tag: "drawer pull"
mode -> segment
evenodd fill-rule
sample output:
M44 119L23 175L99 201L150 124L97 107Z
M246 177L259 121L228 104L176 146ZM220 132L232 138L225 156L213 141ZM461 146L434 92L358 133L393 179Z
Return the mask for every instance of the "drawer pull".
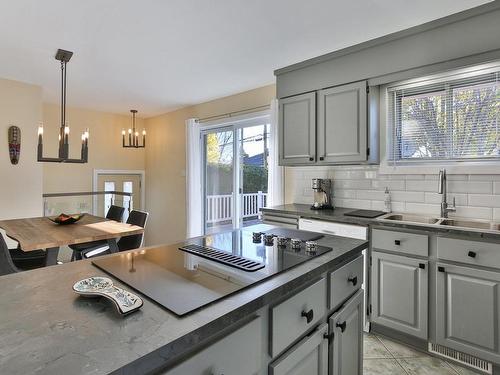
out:
M445 272L445 268L441 266L438 267L438 272L443 272L444 273Z
M309 323L313 320L314 316L313 309L308 310L310 311L303 311L301 312L301 316L306 318L306 322Z
M468 254L469 257L474 258L476 257L476 252L472 251L469 251Z
M419 268L421 269L425 269L425 264L423 263L419 263Z
M354 277L350 277L348 278L348 282L350 282L354 285L352 286L356 286L358 281L357 277L356 276Z
M323 336L323 338L328 340L330 343L334 338L334 332L330 332L332 333L325 333Z
M400 240L396 240L394 241L395 245L400 246L401 245L401 241Z
M322 161L324 160L324 157L321 157L319 158L321 162Z
M314 159L315 158L311 157L310 156L309 161L314 161Z
M344 323L336 323L336 327L339 327L340 328L342 333L345 331L346 327L346 321L342 322Z

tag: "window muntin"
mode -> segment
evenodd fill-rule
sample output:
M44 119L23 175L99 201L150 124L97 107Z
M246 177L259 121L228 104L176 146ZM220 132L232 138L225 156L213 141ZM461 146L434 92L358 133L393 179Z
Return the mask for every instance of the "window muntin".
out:
M469 75L465 78L442 80L431 83L414 84L408 87L399 87L395 89L389 89L389 107L392 130L391 153L388 158L394 161L431 161L448 160L452 161L477 160L500 160L500 93L499 72L483 74Z

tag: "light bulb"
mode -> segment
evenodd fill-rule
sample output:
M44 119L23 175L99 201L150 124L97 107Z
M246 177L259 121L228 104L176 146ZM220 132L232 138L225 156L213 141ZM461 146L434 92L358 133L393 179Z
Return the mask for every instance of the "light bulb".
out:
M43 125L41 122L38 128L38 133L39 137L41 135L43 135Z
M124 128L122 131L122 135L125 136L126 132Z
M138 136L139 134L139 132L137 130L135 133L135 136Z
M70 130L69 126L65 126L64 130L64 134L67 135L69 135L70 131Z
M132 129L128 129L128 133L131 134L132 133Z
M87 140L89 139L89 129L87 128L84 133L86 141Z
M144 128L142 134L145 135L146 135L146 131Z

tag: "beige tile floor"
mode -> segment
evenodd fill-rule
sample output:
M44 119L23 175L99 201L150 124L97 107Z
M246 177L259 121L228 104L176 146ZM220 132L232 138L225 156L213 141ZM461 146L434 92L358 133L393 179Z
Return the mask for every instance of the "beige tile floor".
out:
M444 360L430 356L423 352L418 351L384 337L372 334L365 334L364 339L364 352L363 375L477 375L477 373Z

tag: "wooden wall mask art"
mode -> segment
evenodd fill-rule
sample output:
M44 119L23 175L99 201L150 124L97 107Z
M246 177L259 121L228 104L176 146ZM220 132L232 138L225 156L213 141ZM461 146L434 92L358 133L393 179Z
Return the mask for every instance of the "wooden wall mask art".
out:
M9 155L11 163L14 165L18 164L20 156L21 138L21 129L16 126L10 126L8 130Z

